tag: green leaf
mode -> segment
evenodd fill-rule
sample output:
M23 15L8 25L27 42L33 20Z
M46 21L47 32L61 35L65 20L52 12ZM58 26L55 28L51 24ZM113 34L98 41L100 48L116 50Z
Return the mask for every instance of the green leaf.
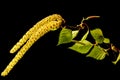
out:
M117 64L117 63L120 59L120 54L119 52L117 59L114 61L112 61L113 64Z
M72 31L72 39L76 37L79 32L79 30L76 30Z
M110 39L108 38L104 38L104 41L102 42L106 43L110 43Z
M76 42L73 46L69 47L69 49L73 50L82 54L84 54L88 53L91 48L92 48L93 44L86 40L84 40L79 42L84 43L82 44ZM83 44L84 44L84 45L83 46Z
M96 29L90 30L90 32L93 38L94 38L97 43L103 43L104 39L104 37L101 29L97 28Z
M103 60L105 57L107 53L106 51L105 53L105 50L99 46L94 46L94 47L91 51L87 56L87 57L91 57L97 60Z
M65 28L63 28L60 33L58 43L57 45L63 44L71 42L72 38L72 30Z
M86 39L89 33L89 28L86 33L84 35L81 40L82 41Z

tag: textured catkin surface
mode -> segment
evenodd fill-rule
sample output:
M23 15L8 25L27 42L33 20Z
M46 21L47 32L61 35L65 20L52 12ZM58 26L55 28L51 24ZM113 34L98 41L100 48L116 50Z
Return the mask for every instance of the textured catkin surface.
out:
M63 18L58 14L54 14L52 15L51 15L45 18L38 22L31 28L24 34L26 35L22 35L24 36L19 40L20 41L15 44L17 45L13 45L15 46L10 50L10 53L14 53L15 52L28 40L31 36L31 35L35 33L38 29L43 27L43 25L47 24L49 25L46 25L46 28L42 31L51 30L49 29L53 30L51 29L56 29L60 27L61 24L65 22ZM56 22L57 22L57 23L56 24ZM43 32L43 33L44 33L45 32ZM39 33L39 35L40 35L40 34ZM44 26L44 27L45 27L45 26Z
M54 14L52 15L51 15L45 18L38 22L31 28L24 34L26 35L23 35L23 36L13 47L10 51L10 53L15 53L23 44L23 46L18 52L14 58L12 60L1 74L1 76L5 76L8 75L8 74L17 63L23 56L28 50L39 38L43 36L47 33L52 30L55 30L61 27L63 23L64 24L65 23L64 19L58 14Z

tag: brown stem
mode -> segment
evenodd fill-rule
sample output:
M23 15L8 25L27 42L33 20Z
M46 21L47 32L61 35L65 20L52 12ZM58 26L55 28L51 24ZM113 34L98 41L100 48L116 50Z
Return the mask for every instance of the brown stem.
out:
M84 43L76 40L72 40L72 42L77 43L84 45L86 45Z

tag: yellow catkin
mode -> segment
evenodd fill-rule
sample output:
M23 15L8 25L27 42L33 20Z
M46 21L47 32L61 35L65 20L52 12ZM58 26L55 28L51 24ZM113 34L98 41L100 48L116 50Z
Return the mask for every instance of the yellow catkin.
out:
M10 53L14 53L27 41L34 32L36 32L36 30L37 30L42 26L45 24L49 23L47 22L56 21L61 21L61 20L65 22L63 18L58 14L54 14L52 15L51 15L45 18L38 22L31 28L24 34L26 35L22 35L24 36L15 44L17 45L14 45L12 49L11 48Z
M64 20L61 16L57 14L52 14L54 15L51 15L45 18L33 26L33 28L32 28L28 31L27 32L22 38L23 39L20 39L18 43L12 48L11 53L15 52L18 48L20 48L20 46L24 44L24 45L18 52L14 58L12 60L1 74L1 76L5 76L8 75L8 74L17 63L23 56L34 43L41 37L47 33L52 30L58 29L65 21Z

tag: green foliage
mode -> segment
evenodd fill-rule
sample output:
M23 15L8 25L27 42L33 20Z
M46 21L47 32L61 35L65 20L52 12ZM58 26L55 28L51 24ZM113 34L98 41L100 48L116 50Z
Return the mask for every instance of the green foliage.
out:
M102 42L106 43L110 43L110 39L108 38L104 38L104 41Z
M75 44L71 45L73 46L67 47L70 49L82 54L86 55L86 57L90 57L95 59L98 60L103 60L107 54L109 54L107 50L99 45L100 44L104 44L102 43L106 44L110 44L110 40L109 38L105 38L101 29L99 28L94 29L90 30L88 29L87 31L80 40L80 41L75 40L73 39L78 35L79 31L80 30L73 30L73 31L69 29L65 28L63 28L60 33L59 38L58 45L72 42L74 40ZM96 44L94 44L87 40L88 35L92 35L92 37L95 41ZM116 64L120 59L120 54L119 54L117 59L115 60L117 61L112 61L113 64Z
M82 54L84 54L88 53L88 51L92 48L93 44L90 42L86 40L82 40L81 42L85 44L84 45L79 43L76 43L72 46L68 48L78 52Z
M120 50L113 45L111 45L110 40L109 38L104 37L102 30L99 28L97 28L90 30L87 24L86 24L82 23L84 22L84 20L88 20L95 17L96 18L100 17L98 16L91 16L85 19L84 17L83 19L81 22L80 26L83 31L85 26L87 29L86 33L82 36L82 38L78 40L75 40L75 37L77 37L80 30L72 30L67 28L63 28L60 33L59 36L58 45L64 44L67 43L74 42L74 44L73 45L68 47L68 49L70 49L86 56L86 57L90 57L97 60L103 60L106 56L110 56L109 55L108 51L111 50L115 52L119 52L119 55L118 55L116 60L111 62L114 64L118 64L117 63L120 59ZM92 43L92 42L88 40L87 41L88 35L91 35L93 40L91 41L93 41L94 39L94 43ZM108 45L108 44L112 46L107 48L107 49L100 45L103 45L101 44ZM84 25L82 24L86 25L84 26L82 26Z
M120 59L120 54L119 52L117 59L114 61L111 62L114 64L116 64Z
M97 28L96 29L90 30L90 32L93 38L95 39L96 43L103 43L104 39L104 37L101 29Z
M77 35L79 32L79 30L75 30L73 31L72 32L72 39L74 39Z
M72 38L73 38L72 35L72 30L64 28L63 28L60 33L59 38L59 40L57 45L63 44L71 42Z
M86 33L84 35L81 40L82 41L86 39L89 33L89 28Z
M94 47L91 51L87 56L88 57L93 57L95 59L99 60L103 60L105 57L107 53L102 47L98 46L94 46Z
M88 51L92 48L93 44L85 39L87 38L87 37L89 33L89 28L85 34L84 34L82 38L79 42L84 43L82 44L81 44L77 42L72 46L68 48L78 52L82 54L84 54L88 53ZM74 34L73 33L73 35L74 35Z

